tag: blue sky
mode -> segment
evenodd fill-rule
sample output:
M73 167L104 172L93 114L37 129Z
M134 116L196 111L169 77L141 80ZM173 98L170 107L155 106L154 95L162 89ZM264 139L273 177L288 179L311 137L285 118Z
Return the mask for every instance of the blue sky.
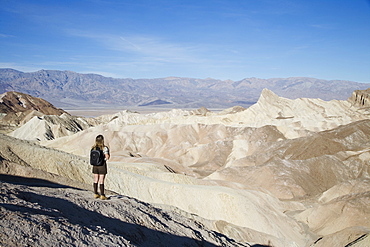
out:
M364 0L178 0L0 0L0 68L12 68L27 72L43 69L68 70L84 73L94 73L119 78L158 78L172 76L198 78L230 79L235 81L252 77L264 78L311 77L322 79L338 79L370 83L370 0Z

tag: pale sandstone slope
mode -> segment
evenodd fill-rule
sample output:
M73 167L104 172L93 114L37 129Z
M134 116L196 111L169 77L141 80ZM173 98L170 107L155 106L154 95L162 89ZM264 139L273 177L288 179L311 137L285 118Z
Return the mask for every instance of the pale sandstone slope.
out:
M310 131L321 131L330 129L359 120L368 119L370 116L347 100L338 100L324 101L320 99L315 99L301 98L293 100L281 97L264 88L257 103L243 111L227 113L223 112L217 113L207 112L204 114L192 114L192 112L177 110L144 115L137 114L130 116L120 117L119 115L109 124L116 125L130 125L171 123L174 124L186 124L201 123L209 125L212 124L220 124L230 126L237 126L260 127L267 125L275 125L288 138L294 138L304 136Z
M305 209L300 203L288 202L284 203L269 195L258 191L233 189L221 186L214 182L202 181L188 176L166 172L162 164L156 164L147 160L146 164L137 161L127 162L110 162L109 180L107 180L107 188L119 193L140 199L146 202L164 204L175 207L215 222L210 227L220 232L224 231L232 237L242 241L265 243L271 242L279 246L300 246L310 239L297 221L283 213L288 210ZM21 175L25 176L53 178L50 173L54 174L87 184L91 183L91 168L87 161L63 152L12 139L2 135L2 141L1 156L3 161L1 168L2 173ZM127 161L135 158L130 157Z
M253 153L237 159L230 163L224 168L220 169L207 177L212 179L234 181L243 184L252 185L267 189L272 193L279 198L284 199L304 198L317 195L327 190L340 182L360 178L370 178L370 172L369 160L370 156L370 120L364 120L331 130L322 132L315 133L309 136L291 140L287 139L272 143L266 143L257 148Z
M282 213L287 210L303 209L300 204L282 203L265 193L247 190L248 186L241 186L230 181L217 181L199 180L192 177L168 172L165 165L175 172L189 175L196 174L201 177L218 169L227 158L227 154L231 151L232 137L234 133L244 134L244 138L257 138L252 134L254 129L241 129L216 125L211 126L203 125L151 125L149 126L127 126L120 129L111 131L108 126L101 126L89 129L75 135L58 139L50 143L50 146L62 148L69 152L75 152L81 155L86 154L88 150L82 148L93 141L97 133L103 133L111 148L112 160L109 164L110 174L106 184L111 190L131 196L147 202L171 205L212 220L222 220L240 226L263 232L278 238L289 240L293 246L302 244L301 234L303 230L298 224ZM144 156L141 158L132 158L127 156L127 151ZM276 140L271 135L266 139ZM158 158L165 161L158 162ZM153 162L152 157L156 158Z
M113 157L110 163L110 178L107 183L112 190L139 198L145 201L171 205L209 219L220 220L266 233L275 237L293 241L297 244L310 239L306 236L297 241L294 222L279 213L286 211L303 209L301 204L287 204L280 206L269 194L284 199L291 199L315 197L343 181L369 178L370 120L364 120L328 131L316 133L309 136L291 140L285 138L275 127L251 128L231 127L220 125L165 125L127 126L110 130L110 125L95 127L70 137L66 137L50 142L50 146L61 148L84 155L87 151L80 148L92 142L97 133L104 133L111 147ZM366 211L358 211L354 214L360 220L355 224L370 227L365 219L367 215ZM353 225L349 222L335 230L340 230ZM185 174L207 179L198 180L181 174ZM168 173L168 166L178 174ZM129 153L142 157L130 157ZM360 196L366 199L366 194ZM361 202L357 207L362 208ZM269 193L260 193L255 190ZM269 219L266 223L263 218Z
M107 124L118 128L122 126L131 125L175 124L203 124L207 125L220 124L227 126L256 127L256 128L268 125L274 125L281 131L286 138L296 138L301 136L305 136L312 131L321 131L330 129L356 121L370 118L370 114L346 100L339 100L325 101L318 99L313 99L301 98L293 100L281 97L266 89L264 89L257 103L244 110L232 108L218 113L211 112L204 108L201 108L197 110L189 111L174 109L168 112L162 112L146 114L141 114L128 111L123 111L115 114L92 118L83 119L91 125ZM43 133L30 131L36 123L34 122L43 120L35 118L32 123L27 123L12 135L17 138L33 140L45 140L46 129ZM44 128L51 128L47 126Z
M9 135L22 139L36 141L54 140L53 139L65 136L72 135L78 132L93 126L97 124L96 121L74 116L65 113L60 116L50 115L46 115L34 116L22 126L9 133Z
M307 135L307 132L314 131L321 131L330 129L359 120L368 119L369 115L364 115L362 111L347 101L331 100L333 101L324 101L320 99L315 99L301 98L293 100L281 97L266 89L264 89L257 103L253 105L244 111L238 112L234 114L220 115L215 115L205 118L197 117L197 122L203 122L209 124L214 123L218 123L227 125L238 126L261 127L267 125L274 125L288 138L295 138Z

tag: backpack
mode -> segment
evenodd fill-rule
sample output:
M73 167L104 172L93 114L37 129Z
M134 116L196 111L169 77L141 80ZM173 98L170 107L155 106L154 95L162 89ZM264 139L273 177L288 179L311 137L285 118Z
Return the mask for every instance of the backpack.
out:
M104 155L103 151L96 147L96 149L91 149L90 154L90 164L94 166L102 166L104 163Z

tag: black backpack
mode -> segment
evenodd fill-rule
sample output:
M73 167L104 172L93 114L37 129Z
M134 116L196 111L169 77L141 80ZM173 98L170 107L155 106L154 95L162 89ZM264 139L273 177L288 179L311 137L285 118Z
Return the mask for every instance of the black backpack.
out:
M90 154L90 164L94 166L102 166L104 163L104 154L102 150L99 149L101 148L96 147L95 149L91 149Z

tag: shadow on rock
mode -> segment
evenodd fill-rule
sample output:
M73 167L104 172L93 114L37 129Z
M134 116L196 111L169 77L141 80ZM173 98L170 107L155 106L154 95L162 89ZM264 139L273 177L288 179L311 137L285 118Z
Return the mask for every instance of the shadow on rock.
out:
M69 186L49 181L44 179L34 178L24 177L13 175L4 174L0 174L0 181L2 181L14 184L22 185L26 185L32 187L40 187L59 188L71 188L75 189L80 190L79 188Z
M154 230L141 225L125 222L121 220L103 215L100 213L86 209L68 200L34 193L29 191L18 191L17 197L39 206L35 209L24 205L9 204L5 203L1 206L13 212L19 212L23 215L29 214L36 215L42 215L54 219L55 222L66 221L72 225L79 226L83 228L87 228L100 234L107 234L122 237L127 240L132 244L136 246L186 246L215 247L219 245L204 241L200 235L199 240L184 236L179 236ZM40 179L17 177L5 175L1 175L0 178L3 181L7 181L16 184L57 188L64 188L69 186L61 185ZM50 232L51 226L44 227L45 230ZM228 246L220 242L220 246ZM241 246L237 242L235 246ZM245 247L250 245L241 245Z

